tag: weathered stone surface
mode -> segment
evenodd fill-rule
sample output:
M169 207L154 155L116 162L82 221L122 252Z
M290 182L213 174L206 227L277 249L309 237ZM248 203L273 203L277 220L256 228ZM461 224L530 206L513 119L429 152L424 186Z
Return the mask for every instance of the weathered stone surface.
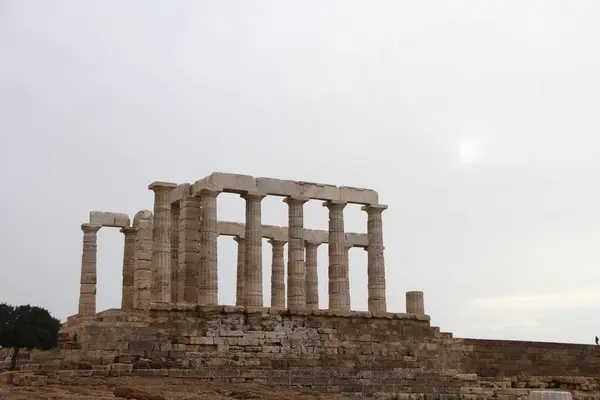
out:
M125 228L130 226L130 219L128 215L123 213L106 212L96 211L91 211L89 214L89 224L102 226L107 227L114 227Z

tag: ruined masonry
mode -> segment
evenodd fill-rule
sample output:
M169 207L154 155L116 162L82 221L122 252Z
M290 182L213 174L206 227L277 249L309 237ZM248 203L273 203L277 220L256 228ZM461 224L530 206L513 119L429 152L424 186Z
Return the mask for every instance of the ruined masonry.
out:
M155 181L148 188L154 192L154 209L138 211L131 223L128 215L93 211L83 227L83 243L78 314L68 318L61 328L59 349L21 353L20 368L31 371L37 377L58 380L74 376L158 376L206 380L227 383L256 382L278 387L297 387L323 392L335 392L390 399L525 399L532 390L569 390L575 399L600 399L600 346L456 338L431 325L425 311L422 291L406 291L406 313L397 313L387 310L382 213L388 207L379 203L379 195L374 190L222 173L214 173L189 185ZM124 236L122 308L96 312L97 234L102 227L119 227ZM237 244L236 305L218 305L217 236L232 236ZM348 250L354 246L367 250L368 311L351 311L348 272ZM245 224L217 220L217 205L220 192L236 193L246 200ZM262 225L260 207L265 196L281 196L288 207L288 227ZM329 213L328 231L304 229L303 208L309 200L321 200ZM319 309L317 250L322 243L328 245L328 309ZM366 233L347 233L344 227L344 208L349 203L360 204L367 215ZM271 308L263 307L263 237L272 246L271 273ZM8 349L0 349L0 361L10 362Z

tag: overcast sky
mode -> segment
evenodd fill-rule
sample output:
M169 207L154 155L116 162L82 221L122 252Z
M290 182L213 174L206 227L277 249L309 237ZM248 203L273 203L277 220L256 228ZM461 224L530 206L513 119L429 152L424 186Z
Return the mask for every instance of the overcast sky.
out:
M405 291L424 290L426 311L435 325L458 336L591 343L600 332L600 136L600 4L596 1L329 1L34 1L0 0L0 175L2 179L0 249L2 256L0 302L40 304L62 319L77 312L82 244L81 222L87 222L89 210L135 213L153 207L153 195L146 186L153 181L193 182L215 171L373 188L390 208L384 214L388 310L403 312ZM98 310L120 307L123 236L115 228L99 232L98 267ZM229 237L219 238L220 303L235 302L236 243ZM355 248L350 254L352 309L367 309L366 252ZM244 200L229 193L218 197L218 219L244 222ZM263 200L263 223L286 226L288 208L278 197ZM327 210L314 200L305 207L305 227L327 229ZM366 216L357 205L346 207L346 231L366 232ZM327 307L327 246L319 249L320 307ZM263 243L265 304L269 305L270 245Z

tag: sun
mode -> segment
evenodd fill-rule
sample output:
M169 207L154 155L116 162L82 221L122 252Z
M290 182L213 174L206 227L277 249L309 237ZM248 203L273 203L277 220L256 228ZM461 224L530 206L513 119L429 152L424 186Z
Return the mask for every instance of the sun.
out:
M459 158L462 163L471 163L475 162L478 158L479 154L479 149L475 144L471 143L462 143L459 147Z

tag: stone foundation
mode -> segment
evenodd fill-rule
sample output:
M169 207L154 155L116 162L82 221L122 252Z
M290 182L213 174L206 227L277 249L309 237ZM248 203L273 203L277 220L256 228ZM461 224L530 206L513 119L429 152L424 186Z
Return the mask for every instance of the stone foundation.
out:
M262 383L277 387L301 387L323 392L338 392L368 395L383 394L396 396L399 392L417 398L524 398L531 389L553 388L572 391L575 398L600 398L600 383L597 378L600 367L600 347L594 346L528 342L457 339L430 325L427 315L320 310L297 310L258 308L156 304L149 312L109 310L92 317L72 317L63 325L60 348L52 351L23 353L21 368L46 373L85 376L166 376L235 383L246 382Z

